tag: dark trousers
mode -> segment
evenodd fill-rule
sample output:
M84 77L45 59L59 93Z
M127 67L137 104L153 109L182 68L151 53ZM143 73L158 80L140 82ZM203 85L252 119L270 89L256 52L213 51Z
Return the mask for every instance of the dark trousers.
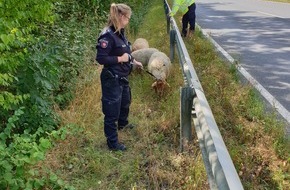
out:
M126 77L120 78L114 75L107 69L103 69L100 76L101 80L102 92L102 109L104 116L104 132L107 139L107 143L111 145L111 146L115 146L118 142L118 137L117 126L124 126L128 124L128 119L129 109L131 102L131 93L128 81Z
M196 4L194 3L188 7L188 11L183 15L182 20L182 33L185 37L186 36L188 27L188 23L190 27L188 28L192 31L196 30L195 29L196 13L195 14L196 8Z

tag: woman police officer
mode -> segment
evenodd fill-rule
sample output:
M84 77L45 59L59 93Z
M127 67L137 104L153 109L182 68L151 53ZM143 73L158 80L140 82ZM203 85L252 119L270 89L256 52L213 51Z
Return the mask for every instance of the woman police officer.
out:
M126 126L131 128L133 125L128 123L128 117L131 100L131 93L128 78L134 63L137 67L142 68L142 64L134 59L131 55L131 51L130 42L126 39L124 28L128 25L131 15L131 8L125 4L118 4L112 3L110 9L110 13L107 26L103 30L98 38L96 59L99 64L103 65L103 67L100 78L101 79L102 95L102 110L104 114L104 132L107 139L107 145L110 150L118 150L122 151L126 150L126 146L120 143L118 139L118 131Z

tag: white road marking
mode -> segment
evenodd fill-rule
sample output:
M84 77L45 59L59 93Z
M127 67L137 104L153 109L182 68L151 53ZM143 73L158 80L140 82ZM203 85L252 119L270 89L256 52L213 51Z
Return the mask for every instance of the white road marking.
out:
M268 13L260 11L256 11L259 13L270 16L275 17L276 17L284 19L286 18L280 16Z

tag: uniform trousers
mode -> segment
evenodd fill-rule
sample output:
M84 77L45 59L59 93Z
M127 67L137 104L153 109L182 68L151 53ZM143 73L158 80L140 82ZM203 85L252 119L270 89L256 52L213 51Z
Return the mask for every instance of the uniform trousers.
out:
M102 95L102 109L104 116L104 132L107 139L107 144L113 147L118 144L118 126L126 126L128 123L128 119L129 109L131 102L131 92L129 84L127 77L119 77L115 75L111 72L108 69L104 68L101 73L100 79L101 77Z
M195 29L196 15L195 10L196 12L196 4L194 3L188 7L188 11L183 15L182 20L182 33L185 37L187 33L188 23L190 27L189 29L192 31L196 30Z

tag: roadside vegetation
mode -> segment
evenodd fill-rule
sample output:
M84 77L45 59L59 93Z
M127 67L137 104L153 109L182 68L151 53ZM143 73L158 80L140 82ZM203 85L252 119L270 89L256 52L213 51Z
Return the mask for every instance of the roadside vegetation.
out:
M180 87L184 85L177 54L168 83L170 87L162 97L158 97L150 86L155 80L145 72L133 72L130 78L133 98L131 108L130 121L138 125L137 129L120 131L120 139L129 149L125 152L111 152L107 148L103 130L103 116L101 110L101 93L99 75L102 67L95 62L95 48L97 36L107 20L107 12L112 1L108 0L85 1L72 0L68 1L44 1L55 7L56 15L38 24L37 18L36 31L31 34L40 36L34 47L26 57L30 61L22 61L23 52L27 53L24 46L18 47L19 42L15 43L16 48L10 46L15 38L1 36L0 52L2 64L3 54L7 60L13 53L17 53L20 67L17 71L5 64L0 65L2 74L2 66L15 78L21 78L19 86L0 75L1 96L5 90L11 93L23 92L23 99L16 96L16 100L9 102L5 101L1 104L0 189L70 189L85 190L108 189L209 189L206 175L198 143L194 140L188 152L181 153L179 147L179 105ZM275 112L265 112L265 107L257 94L249 85L240 83L236 69L228 64L220 58L211 44L202 36L201 32L197 31L195 35L184 40L220 130L245 189L290 189L290 150L289 141L284 135L284 123L278 120ZM133 13L127 35L131 42L140 37L147 39L150 45L169 55L169 37L167 33L163 2L156 0L129 0L125 2L132 7ZM26 82L28 84L25 90L19 88ZM26 40L36 39L36 36L28 36ZM55 78L46 74L56 72ZM10 23L6 24L7 29L15 19L11 19ZM174 18L180 23L180 14ZM11 10L16 7L16 3L10 5ZM53 9L45 9L52 11L47 14L53 16ZM37 89L43 89L42 93L37 94ZM24 63L32 63L27 69ZM0 24L1 34L4 27ZM35 9L26 10L23 4L23 10L30 11ZM15 63L12 59L9 63ZM42 114L38 115L40 109Z

